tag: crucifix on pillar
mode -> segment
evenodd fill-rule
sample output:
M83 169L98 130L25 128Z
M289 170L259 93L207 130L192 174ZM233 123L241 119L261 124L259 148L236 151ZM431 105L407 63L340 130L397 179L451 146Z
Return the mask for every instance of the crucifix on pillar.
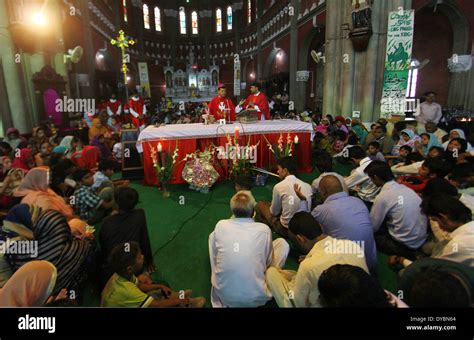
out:
M128 98L128 82L127 75L129 70L126 62L130 62L129 58L126 54L125 52L127 48L134 45L135 41L131 39L130 40L125 36L125 32L123 30L119 30L119 35L116 39L112 39L111 42L112 45L116 46L121 49L122 57L122 63L121 70L123 74L124 78L124 83L126 94L127 100Z

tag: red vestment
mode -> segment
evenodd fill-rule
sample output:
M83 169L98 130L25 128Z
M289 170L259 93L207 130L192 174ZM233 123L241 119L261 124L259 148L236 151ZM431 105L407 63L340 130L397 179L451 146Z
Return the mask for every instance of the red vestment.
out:
M228 121L236 121L235 105L233 103L230 99L222 97L218 95L210 101L209 106L208 104L210 114L214 116L216 120L224 119L224 118Z
M132 114L132 124L137 128L138 128L145 125L145 118L147 111L146 107L142 98L138 98L138 100L133 100L135 99L131 98L128 103L130 114L131 116Z
M120 115L121 115L122 111L122 104L120 100L115 100L115 102L114 102L111 100L110 99L107 103L107 111L109 115L109 116Z
M258 95L250 95L246 100L243 106L244 109L247 109L251 102L252 103L256 105L254 106L258 106L259 112L258 112L260 121L262 118L262 114L265 118L265 120L270 120L270 113L268 101L266 95L259 91Z

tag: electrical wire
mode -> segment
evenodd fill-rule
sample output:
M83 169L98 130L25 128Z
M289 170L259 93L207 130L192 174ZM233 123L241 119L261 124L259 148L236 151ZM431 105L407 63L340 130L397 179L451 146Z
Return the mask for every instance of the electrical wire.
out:
M175 240L178 235L179 235L186 224L192 220L202 212L207 206L209 204L213 197L214 192L213 190L210 194L209 198L204 205L200 208L189 218L182 223L178 228L177 232L164 244L154 251L153 256L154 257L162 250Z

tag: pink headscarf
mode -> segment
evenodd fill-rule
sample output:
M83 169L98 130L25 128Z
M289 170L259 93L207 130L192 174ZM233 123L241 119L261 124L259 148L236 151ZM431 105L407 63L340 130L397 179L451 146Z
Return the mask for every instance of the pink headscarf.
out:
M17 270L0 290L0 307L40 307L44 305L52 293L55 286L57 275L57 271L54 265L47 261L30 261Z
M27 174L18 188L14 193L14 197L23 197L21 203L31 205L35 205L45 210L54 210L59 212L67 218L72 218L74 215L73 209L58 195L54 191L49 188L49 168L45 167L38 167L30 170Z

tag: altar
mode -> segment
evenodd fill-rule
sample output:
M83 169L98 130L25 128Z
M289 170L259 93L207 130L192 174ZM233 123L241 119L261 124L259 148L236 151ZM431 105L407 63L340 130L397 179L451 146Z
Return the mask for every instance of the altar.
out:
M207 69L198 69L194 49L192 45L185 48L189 49L188 62L185 69L176 69L168 63L168 65L164 67L164 74L166 86L166 97L171 98L173 102L179 102L183 100L197 102L208 101L216 95L219 82L219 67L214 63Z
M295 148L296 157L298 164L298 171L308 173L312 171L312 152L311 145L314 135L312 124L293 120L276 120L272 121L261 121L250 124L235 123L222 126L216 125L192 124L183 124L169 125L157 127L149 126L140 133L137 143L137 150L143 155L144 173L144 185L158 185L158 180L151 156L151 147L157 148L159 142L164 153L173 153L178 146L178 161L183 159L197 150L203 150L211 145L225 147L229 136L233 138L237 126L239 130L239 145L255 145L259 143L256 153L257 157L255 165L264 168L274 171L276 163L272 154L267 145L267 141L276 145L281 134L286 140L289 133L292 140L297 136L299 141ZM181 174L185 165L183 161L175 168L171 184L184 184ZM228 170L223 162L214 166L223 180L228 174Z

